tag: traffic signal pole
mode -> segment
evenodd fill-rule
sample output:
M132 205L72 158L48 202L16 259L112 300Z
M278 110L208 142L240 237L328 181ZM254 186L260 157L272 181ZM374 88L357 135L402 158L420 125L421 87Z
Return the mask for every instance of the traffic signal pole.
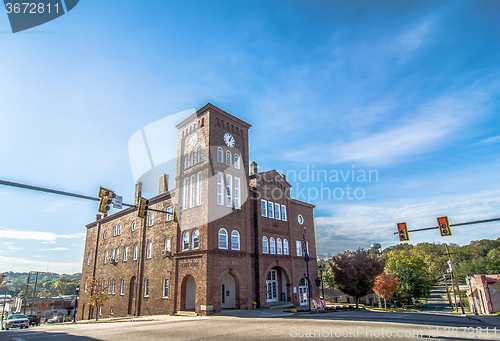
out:
M464 308L461 296L457 278L454 267L449 250L448 245L446 244L444 244L447 252L448 258L449 256L450 265L453 275L455 284L458 292L458 295L461 308L462 314L465 314Z

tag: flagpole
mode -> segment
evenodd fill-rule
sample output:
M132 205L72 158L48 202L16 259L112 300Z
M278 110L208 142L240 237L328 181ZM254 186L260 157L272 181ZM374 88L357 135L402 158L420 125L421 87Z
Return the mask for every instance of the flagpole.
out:
M311 291L310 284L309 275L308 258L309 258L307 254L307 249L306 252L306 258L305 256L306 264L307 275L308 287L308 310L311 311L311 302L310 289Z

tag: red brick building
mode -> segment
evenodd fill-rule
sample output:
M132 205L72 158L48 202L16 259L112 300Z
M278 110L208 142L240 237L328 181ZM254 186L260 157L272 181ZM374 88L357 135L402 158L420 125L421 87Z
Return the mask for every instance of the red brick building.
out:
M282 300L307 307L307 289L311 289L311 297L318 297L318 289L315 284L317 273L313 205L289 198L290 185L284 176L273 170L259 173L255 162L249 163L248 123L212 105L208 104L177 125L178 132L176 189L168 190L168 174L160 177L159 194L149 199L149 208L170 213L150 211L146 220L137 217L137 208L131 207L86 225L87 230L78 315L78 319L89 319L96 315L88 304L86 288L89 279L96 275L103 278L110 296L99 313L101 317L137 315L173 314L180 311L193 310L199 314L209 314L225 308L250 309L254 300L261 308ZM310 255L308 285L302 245L304 230ZM136 198L141 194L141 183L136 185ZM174 210L178 221L174 221Z

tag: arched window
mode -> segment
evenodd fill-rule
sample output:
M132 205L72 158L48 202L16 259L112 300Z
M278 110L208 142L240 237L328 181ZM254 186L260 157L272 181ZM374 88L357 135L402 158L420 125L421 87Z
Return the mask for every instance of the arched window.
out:
M230 166L231 166L232 162L232 155L230 151L228 151L230 150L226 151L226 164Z
M189 232L187 231L185 231L182 238L182 250L188 250L189 248Z
M185 162L184 167L186 170L189 166L189 156L187 153L185 156Z
M265 236L263 236L262 241L262 245L263 253L267 254L268 252L269 254L268 243L268 238Z
M228 235L226 230L223 228L219 230L219 249L228 249L227 240Z
M275 254L276 253L275 244L275 240L272 236L270 239L270 252L271 254Z
M231 249L234 250L240 250L240 235L238 231L234 230L233 230L231 234Z
M217 154L217 161L221 163L223 163L223 151L222 147L218 147Z
M198 163L201 163L203 159L202 154L202 147L199 147L198 152Z
M288 240L286 239L284 239L283 244L283 251L284 255L289 255L289 251Z
M283 251L282 248L282 241L279 237L277 240L277 254L280 255L284 252L281 251Z
M234 157L234 166L236 169L240 169L240 158L239 154L235 154Z
M191 155L191 164L193 167L196 163L196 154L194 150Z
M196 229L193 231L192 238L192 249L198 249L199 247L199 231L200 230Z

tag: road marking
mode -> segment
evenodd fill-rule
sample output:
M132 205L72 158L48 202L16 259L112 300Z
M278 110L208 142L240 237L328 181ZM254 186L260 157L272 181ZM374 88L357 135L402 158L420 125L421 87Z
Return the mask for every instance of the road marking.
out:
M26 341L24 339L20 338L15 338L12 340L19 341Z

